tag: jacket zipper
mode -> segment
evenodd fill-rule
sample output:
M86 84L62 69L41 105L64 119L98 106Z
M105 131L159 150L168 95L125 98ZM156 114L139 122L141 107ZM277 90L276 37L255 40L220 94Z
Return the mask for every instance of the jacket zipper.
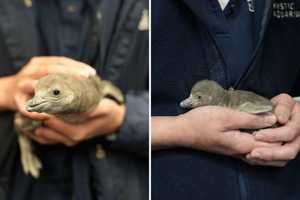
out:
M248 199L247 184L246 178L244 176L243 169L243 165L241 163L237 163L238 165L238 169L237 173L238 177L238 181L240 192L240 199L242 200L246 200Z

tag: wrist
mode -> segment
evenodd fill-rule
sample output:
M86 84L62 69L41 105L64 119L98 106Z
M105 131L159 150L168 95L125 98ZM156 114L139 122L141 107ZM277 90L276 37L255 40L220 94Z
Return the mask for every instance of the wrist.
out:
M173 117L172 128L172 133L170 134L169 141L173 146L185 146L186 140L185 134L186 130L185 125L186 127L185 120L182 116L183 115L181 115Z
M122 125L125 119L126 113L126 107L122 105L123 106L118 106L120 107L116 110L118 110L115 116L116 125L116 129L115 131L119 129L120 129L120 128Z
M152 121L151 126L152 131L151 132L151 140L153 149L159 149L172 148L177 147L184 146L185 141L183 119L179 116L170 116L166 117L152 117L151 120Z
M10 110L15 111L16 109L14 97L15 92L17 85L18 78L17 75L13 75L15 76L10 76L6 77L1 80L1 90L3 93L2 97L0 101L0 109L3 110Z
M103 136L110 137L111 135L113 139L121 128L125 120L126 112L126 107L123 105L112 105L114 106L107 109L110 110L111 113L109 115L107 119L109 123L107 123L106 130L102 129L104 128L102 126L99 131L104 131L100 134ZM116 103L114 102L113 102L114 104ZM101 117L100 120L102 120Z
M179 146L190 148L192 147L194 142L194 139L193 134L194 136L193 130L194 132L192 125L189 121L184 114L183 114L176 117L176 130L177 128L175 139L176 137L176 141L173 141Z

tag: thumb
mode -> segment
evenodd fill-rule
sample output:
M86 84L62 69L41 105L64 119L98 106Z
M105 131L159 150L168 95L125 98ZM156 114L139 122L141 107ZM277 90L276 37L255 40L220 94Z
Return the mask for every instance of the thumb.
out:
M37 80L29 79L25 79L21 81L18 84L18 88L20 91L20 92L28 94L32 94L34 93L34 89L37 83Z
M296 103L296 102L292 97L287 94L280 94L272 99L272 103L275 105L274 112L278 119L279 123L284 124L286 124L289 120L291 116L293 110Z

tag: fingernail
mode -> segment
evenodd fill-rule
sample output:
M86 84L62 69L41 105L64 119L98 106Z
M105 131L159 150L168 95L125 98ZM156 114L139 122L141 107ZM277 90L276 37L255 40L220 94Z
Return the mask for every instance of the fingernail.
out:
M90 72L89 71L84 69L85 70L81 70L79 74L81 74L79 75L85 78L88 78L90 74Z
M91 76L96 75L96 70L91 68L86 68L80 71L80 75L86 78L90 77Z
M269 115L271 116L267 116L266 119L266 123L271 124L269 125L273 125L276 121L276 117L273 115Z
M246 159L252 159L252 158L251 154L247 154L246 157Z
M278 116L278 120L281 122L285 122L286 121L286 117L285 116L281 114L281 115Z
M260 158L261 157L261 153L259 152L254 152L251 154L252 158Z
M96 70L95 69L91 69L91 75L96 75Z

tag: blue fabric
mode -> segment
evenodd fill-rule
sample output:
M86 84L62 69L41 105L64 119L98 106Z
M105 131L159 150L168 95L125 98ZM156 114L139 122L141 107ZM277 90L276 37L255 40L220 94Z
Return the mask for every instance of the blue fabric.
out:
M253 39L254 35L253 13L249 11L249 7L246 0L239 1L235 0L230 0L223 12L221 10L219 5L214 5L218 2L214 1L210 1L212 8L214 12L210 15L216 15L218 21L222 22L224 23L219 23L223 32L219 32L214 30L211 30L216 41L218 46L221 50L228 68L228 71L230 84L232 87L235 83L246 70L250 63L252 56L255 44ZM208 23L212 20L216 19L212 19L206 23ZM211 11L208 8L207 11Z
M67 0L59 1L47 0L45 1L35 1L35 16L36 22L41 38L46 43L43 45L44 49L42 51L44 55L58 55L72 58L78 60L83 56L84 47L85 47L88 35L88 31L90 27L90 13L92 10L91 6L87 0ZM68 186L70 191L65 189L64 195L68 198L72 198L76 200L84 199L89 200L91 199L90 190L91 186L88 179L90 170L87 159L88 155L82 146L73 148L75 152L67 154L63 153L61 154L62 158L70 160L72 164L67 166L57 165L61 167L58 171L64 171L66 167L71 172L73 178L72 183ZM40 192L43 192L42 188ZM99 4L100 0L97 1Z
M83 53L85 43L87 39L87 34L90 24L89 13L92 13L92 9L93 9L87 0L66 0L60 1L46 0L44 1L35 1L34 5L35 9L36 22L39 29L42 40L46 43L46 48L43 53L47 55L59 55L77 59L77 60L81 58ZM98 4L101 0L97 0Z
M11 141L8 135L16 136L13 130L13 114L11 113L5 118L5 114L0 113L1 123L1 136L5 135L5 143L10 142L14 148L7 153L5 145L1 146L5 148L2 153L7 155L16 162L10 163L6 157L1 164L6 165L11 164L7 168L11 170L9 174L1 167L1 176L12 176L4 185L1 177L0 184L0 193L3 192L3 184L9 197L4 199L19 200L23 199L38 200L59 200L72 199L76 200L105 199L122 199L139 200L148 198L148 159L138 154L148 148L148 99L144 98L142 94L133 95L129 94L127 105L129 109L126 114L139 116L126 116L125 122L119 133L121 137L112 146L116 147L108 147L109 143L102 138L97 138L86 142L82 142L75 147L66 147L62 145L46 146L36 144L35 149L44 166L40 177L37 181L30 176L25 175L21 166L19 154L9 155L18 151L15 140ZM100 38L107 42L110 52L104 51L108 56L118 48L111 48L111 44L120 42L113 37L115 32L121 40L124 36L119 30L124 28L130 37L129 43L134 43L118 63L123 66L127 76L122 73L121 80L139 75L139 79L133 79L124 92L148 89L144 85L147 75L139 72L148 72L147 65L143 65L133 62L139 59L144 60L147 55L141 47L144 43L139 31L133 22L137 23L144 7L141 1L113 1L109 0L104 2L113 2L112 7L103 7L108 12L105 17L97 19L91 32L89 25L95 18L85 21L86 17L101 14L102 9L91 4L100 0L73 1L69 0L63 1L37 1L33 2L35 18L31 18L32 10L24 6L22 1L10 2L2 2L0 10L2 20L0 24L1 29L0 34L0 43L5 42L6 45L0 45L2 67L0 73L8 72L12 65L3 63L5 59L15 62L15 57L23 61L16 64L16 69L20 69L32 56L47 55L67 56L89 64L99 71L103 65L108 65L104 60L102 65L98 64L99 54L93 55L90 47L94 45L104 45L92 36L100 36L103 27L113 29L108 31L113 33ZM108 158L99 159L95 155L95 146L100 143L104 145ZM75 3L83 13L65 13L65 3ZM78 59L83 51L88 54L90 60ZM31 54L24 60L22 56L25 48ZM134 9L134 22L126 13L131 13ZM85 12L87 4L95 12ZM134 27L132 31L124 27L127 23ZM21 34L17 31L22 28L19 24L26 26ZM2 52L9 49L12 57ZM5 37L1 35L2 31L6 33ZM131 137L131 144L126 136ZM85 35L89 31L94 34ZM27 45L27 39L32 46ZM37 38L41 40L36 43ZM139 67L137 71L134 67ZM104 73L100 74L105 77ZM34 50L38 49L38 53ZM119 146L119 142L123 144Z
M192 86L197 81L203 79L211 79L216 80L225 87L232 85L231 72L228 64L229 56L237 57L232 52L244 47L245 38L239 35L238 30L232 39L238 41L240 46L236 49L231 46L225 44L222 50L220 43L215 41L215 33L224 34L226 30L221 24L225 22L205 10L212 9L210 1L188 0L175 1L171 0L153 0L152 5L152 43L152 116L172 116L184 113L179 104L181 100L187 97ZM167 199L178 200L186 199L191 200L207 199L214 200L263 200L267 199L278 200L296 200L300 198L300 176L298 172L300 165L300 160L299 156L283 169L264 167L253 167L237 159L189 149L176 148L175 149L156 151L152 152L152 200L163 200ZM272 26L268 26L266 34L262 37L267 25L266 18L271 11L265 12L264 1L256 1L255 8L256 12L253 17L253 40L255 45L262 39L264 44L258 47L254 45L242 54L248 60L239 68L247 71L250 69L251 74L244 79L239 85L240 89L250 89L270 97L282 92L287 92L296 83L297 69L292 69L295 73L287 73L286 63L294 64L288 66L295 66L297 58L295 48L292 41L298 41L296 31L291 31L294 39L289 42L280 41L280 37L289 38L284 28L291 27L296 20L292 22L271 20ZM289 47L290 52L284 54L281 45ZM254 57L249 52L254 49L258 49ZM245 71L240 71L237 76L241 76ZM226 47L234 49L226 52ZM272 56L276 52L276 57Z
M53 146L51 147L47 146L37 145L38 151L37 153L43 164L43 169L41 172L41 177L35 181L31 176L24 174L19 158L16 164L15 174L14 175L17 181L13 182L12 187L18 189L14 189L12 194L10 194L8 199L15 200L25 199L24 196L28 199L33 200L41 199L42 196L44 200L50 200L55 199L59 200L70 199L75 195L72 187L73 181L72 159L72 149L59 145ZM64 163L64 166L60 164L58 163Z

